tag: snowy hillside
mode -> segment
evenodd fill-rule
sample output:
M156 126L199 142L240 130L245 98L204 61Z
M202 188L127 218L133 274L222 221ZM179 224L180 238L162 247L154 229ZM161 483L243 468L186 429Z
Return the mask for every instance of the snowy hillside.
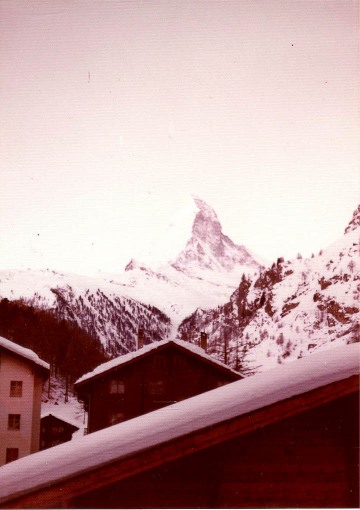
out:
M259 271L261 266L244 247L235 245L222 231L220 223L214 211L203 201L195 198L195 203L199 210L194 218L190 240L175 260L155 270L133 260L129 262L124 273L115 275L101 274L95 277L88 277L45 270L0 271L0 298L7 298L11 300L26 298L33 306L53 310L57 316L75 322L87 332L99 339L110 355L122 354L134 350L138 328L142 327L145 331L145 341L149 342L174 336L181 321L198 307L214 307L227 301L239 282L242 274L253 274Z
M41 417L51 414L60 418L78 427L79 430L74 433L71 440L77 440L83 438L86 425L86 418L82 403L79 402L71 389L70 389L66 395L66 383L64 379L60 377L54 377L52 374L49 380L45 382L43 389L41 408Z
M239 286L225 305L212 309L200 308L180 325L179 337L195 341L199 330L208 332L214 354L223 359L227 357L232 366L245 368L250 372L267 369L280 363L309 354L319 349L359 341L359 325L360 317L359 238L360 210L357 209L343 237L325 250L308 259L297 258L291 261L278 260L271 268L266 269L256 278L243 277Z
M0 276L0 296L13 300L23 298L30 304L36 307L52 310L59 318L70 320L101 341L108 353L114 355L134 350L138 330L140 326L146 329L149 340L157 340L167 336L170 329L170 320L159 310L152 306L141 303L130 297L124 296L122 292L124 286L120 287L101 278L93 278L69 274L65 274L49 270L27 271L1 271Z

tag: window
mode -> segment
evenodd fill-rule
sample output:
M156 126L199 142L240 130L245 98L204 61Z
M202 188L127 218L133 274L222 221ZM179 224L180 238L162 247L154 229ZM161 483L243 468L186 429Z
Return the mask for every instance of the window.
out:
M60 434L64 432L64 427L62 426L52 426L51 430L52 434Z
M8 463L17 460L19 457L19 449L17 448L6 448L6 463Z
M116 411L114 411L110 413L110 417L109 422L110 420L110 425L113 425L121 422L124 421L125 416L124 413Z
M165 392L165 388L164 381L160 380L159 381L155 381L149 382L149 390L150 394L156 396L163 395Z
M20 414L9 414L8 417L8 430L20 430Z
M110 393L113 394L124 394L125 390L125 386L123 380L113 379L110 381Z
M22 397L22 385L23 385L22 381L11 381L10 384L10 397Z

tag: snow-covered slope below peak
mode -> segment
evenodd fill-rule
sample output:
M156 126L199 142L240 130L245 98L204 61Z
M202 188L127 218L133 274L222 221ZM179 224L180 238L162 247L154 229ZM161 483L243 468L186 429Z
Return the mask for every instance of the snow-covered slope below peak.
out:
M222 359L227 356L233 366L254 372L306 355L316 350L338 345L359 341L360 308L359 303L360 288L359 265L359 229L354 228L318 255L308 259L300 258L286 262L282 260L262 272L258 278L243 278L239 286L226 304L212 310L199 309L179 326L179 338L194 338L195 331L207 331L213 351ZM227 348L223 348L226 340Z
M115 275L106 275L106 280L113 285L118 288L118 292L149 305L155 306L168 316L171 320L172 328L169 336L174 336L180 323L199 306L206 307L216 306L227 301L240 280L241 275L227 274L225 278L221 273L211 271L198 277L192 277L176 270L170 266L163 266L156 271L141 267L137 267L121 276Z
M236 245L226 236L222 232L222 227L214 210L202 200L196 197L194 201L197 211L188 209L187 213L192 212L194 216L192 227L192 234L185 247L174 260L164 264L155 269L133 259L127 264L124 275L106 276L110 282L123 287L123 292L127 295L142 302L156 306L171 318L174 334L181 321L198 307L213 307L227 301L238 284L243 274L255 276L263 267L245 247Z
M203 277L191 277L168 266L153 270L140 264L120 275L104 273L95 277L89 277L46 270L22 270L0 271L0 298L6 298L11 300L24 299L27 303L37 307L55 311L58 316L75 322L89 333L98 337L110 354L123 354L134 349L138 327L143 327L151 340L174 336L181 321L198 307L214 307L227 301L239 282L241 276L228 273L222 277L221 273L210 271Z
M181 321L199 307L212 307L220 305L228 300L240 281L242 271L225 272L221 271L205 270L197 276L189 276L167 264L155 270L132 260L131 267L121 275L104 273L95 277L88 277L47 270L24 270L0 271L0 298L7 298L11 300L24 299L30 304L37 307L54 310L60 317L74 321L88 332L98 337L110 354L122 354L130 351L135 347L136 333L140 326L146 330L150 340L174 336Z
M66 274L48 270L40 271L24 270L14 271L0 271L0 298L6 298L10 300L23 299L27 304L40 308L51 310L60 318L72 321L101 342L109 354L114 355L126 353L135 348L138 329L142 327L146 330L148 341L157 340L168 337L170 332L170 319L154 306L142 303L126 294L126 285L118 285L102 277L88 277L71 274Z

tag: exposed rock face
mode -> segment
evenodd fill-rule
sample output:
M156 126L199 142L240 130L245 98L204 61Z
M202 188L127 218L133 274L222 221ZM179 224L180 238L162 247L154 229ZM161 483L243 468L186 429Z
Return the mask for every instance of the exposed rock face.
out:
M357 229L360 225L360 203L359 205L355 211L354 210L353 216L345 230L345 234L349 233L350 232L355 229Z
M246 267L259 269L261 266L244 247L234 244L230 238L223 234L222 227L214 210L203 201L195 197L195 202L199 210L195 218L192 229L192 234L184 249L170 265L177 270L187 273L194 273L199 270L230 271L234 270L238 266L242 266L245 271Z
M209 350L222 360L226 357L232 366L241 367L251 373L310 353L315 350L346 343L359 342L360 305L359 246L360 221L359 209L356 210L344 236L327 249L308 259L297 258L292 261L279 260L256 277L243 277L240 284L226 304L213 309L198 309L179 326L179 336L197 341L198 331L208 332L210 345Z
M138 331L140 325L146 332L146 344L167 337L170 327L170 319L156 308L122 296L117 296L103 290L98 289L92 292L88 289L83 293L78 293L77 289L73 290L69 285L64 287L52 288L51 290L55 296L55 301L53 309L58 317L77 323L81 328L99 340L104 346L108 354L114 356L135 350Z

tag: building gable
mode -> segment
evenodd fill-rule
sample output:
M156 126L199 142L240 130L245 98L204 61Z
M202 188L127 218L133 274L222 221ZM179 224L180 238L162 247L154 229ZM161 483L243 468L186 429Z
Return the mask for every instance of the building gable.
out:
M0 357L2 351L15 358L21 360L25 363L30 365L39 372L44 379L48 379L47 378L49 374L50 365L46 362L39 358L39 356L33 351L31 349L25 348L11 341L0 336Z
M79 427L68 422L50 413L46 415L41 417L40 436L40 450L45 449L71 440L73 433L80 429Z
M234 380L242 377L239 373L209 355L202 349L190 343L179 340L166 340L164 341L154 342L138 350L122 356L120 356L95 368L92 372L85 374L75 382L75 387L79 388L92 381L120 367L124 367L129 364L138 363L143 357L153 356L155 352L160 353L170 348L173 348L183 352L187 355L191 356L208 365L216 367L218 370L228 374L232 374Z
M309 420L304 442L299 443L302 448L310 444L311 460L319 456L319 440L331 425L336 430L339 425L336 419L340 417L341 433L346 440L358 438L356 420L358 413L352 406L358 402L358 376L345 379L312 391L235 418L191 433L175 437L171 440L143 449L140 435L139 445L132 455L113 459L110 463L102 464L100 460L97 467L87 472L78 464L78 473L66 478L66 472L52 485L41 483L42 487L28 496L4 499L7 508L67 506L83 508L92 506L90 498L94 497L93 507L98 508L96 502L103 497L101 507L107 508L105 503L110 501L109 507L122 507L122 501L113 499L121 488L129 490L134 482L138 491L147 492L147 503L152 507L158 507L159 498L149 499L151 493L145 491L146 481L151 482L158 492L163 485L155 483L162 479L163 468L165 475L175 464L175 472L179 474L192 467L194 462L200 462L197 479L204 484L204 474L209 475L208 466L221 467L212 451L222 452L217 459L227 458L221 469L229 469L229 462L238 453L236 467L241 477L251 469L245 464L254 457L243 455L250 443L250 454L254 445L267 449L267 453L258 449L260 468L265 467L270 458L280 453L274 447L274 437L282 444L283 449L291 449L294 435L302 432L304 420ZM356 450L355 445L350 441L344 451L343 458L336 461L334 470L349 471L350 479L344 482L353 484L349 487L354 491L357 485L356 465L358 460L343 461L348 454ZM332 435L329 440L330 449L323 450L325 464L333 460L331 452L338 453L338 445L332 443ZM296 464L300 474L306 472L309 477L315 475L310 463L304 462ZM132 499L125 495L125 507L139 507L139 500L136 493ZM256 493L250 488L254 486L254 481L249 481L241 487L248 492L247 498L253 499ZM297 480L293 478L287 492L299 490ZM328 491L334 490L335 479L333 473L326 487ZM253 433L265 435L265 444L261 444L255 435L255 441L251 439ZM351 423L341 414L344 409L348 409L353 419ZM208 477L205 481L206 498L211 497ZM270 435L274 427L284 433L282 437ZM290 441L286 440L286 434L290 429L293 435ZM240 485L234 485L232 490L239 493ZM336 492L327 501L335 501ZM170 493L177 489L172 482ZM162 488L169 494L168 485ZM349 424L352 431L351 439L349 433ZM330 419L323 421L327 413ZM320 472L324 468L324 464L320 464ZM350 494L351 501L357 497ZM333 411L327 412L328 405ZM233 476L233 470L227 473ZM341 484L341 493L345 489ZM319 427L315 421L319 419ZM242 436L245 442L241 442Z
M88 432L92 432L138 416L196 395L234 381L240 378L239 374L210 361L175 342L166 342L136 357L130 361L115 364L110 370L105 370L75 386L80 399L84 401L89 414L88 421Z

